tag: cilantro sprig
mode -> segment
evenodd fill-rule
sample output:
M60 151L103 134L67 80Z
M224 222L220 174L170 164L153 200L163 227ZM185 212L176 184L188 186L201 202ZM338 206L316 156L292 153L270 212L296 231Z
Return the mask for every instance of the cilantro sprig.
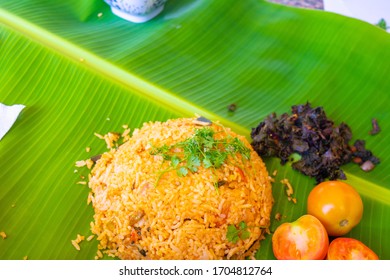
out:
M191 172L197 172L200 166L207 168L217 169L227 162L229 157L237 161L237 154L241 154L242 160L250 160L250 150L239 138L228 135L224 138L216 139L215 134L218 133L209 127L204 127L200 129L196 129L193 136L181 142L171 145L164 145L160 147L154 147L151 153L153 155L158 155L162 156L163 160L170 162L168 169L162 171L159 178L166 172L175 170L178 176L185 176ZM217 181L215 186L218 186Z
M234 225L228 225L227 230L226 237L229 242L236 243L241 239L242 240L248 239L250 236L250 232L248 231L248 227L246 223L243 221L239 223L238 227L237 227Z

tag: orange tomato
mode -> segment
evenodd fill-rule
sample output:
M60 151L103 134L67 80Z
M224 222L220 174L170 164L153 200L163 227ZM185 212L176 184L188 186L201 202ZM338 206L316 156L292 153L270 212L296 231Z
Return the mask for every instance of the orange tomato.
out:
M319 184L312 189L308 197L307 209L307 213L317 217L325 227L330 236L341 236L347 233L360 222L363 212L363 203L359 194L352 186L340 181L326 181Z
M379 259L375 252L374 252L368 247L360 241L353 238L340 237L335 239L330 243L327 256L327 260L377 260Z
M272 242L273 252L276 258L280 260L298 260L302 259L311 260L317 260L324 259L327 253L329 242L328 236L325 228L318 219L311 215L304 215L292 223L283 223L276 229L272 237Z

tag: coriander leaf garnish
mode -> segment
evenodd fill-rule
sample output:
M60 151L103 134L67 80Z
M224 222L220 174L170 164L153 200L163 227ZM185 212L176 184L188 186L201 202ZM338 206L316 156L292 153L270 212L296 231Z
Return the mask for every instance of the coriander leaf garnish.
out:
M178 176L182 177L187 175L188 173L188 169L185 167L181 167L176 170Z
M151 153L153 155L160 155L164 161L169 161L170 163L169 168L162 171L162 174L169 171L176 170L177 176L186 176L189 172L196 173L201 165L206 168L218 169L230 158L235 161L237 160L237 154L241 155L242 160L250 160L250 150L239 138L228 135L224 138L216 139L215 134L218 133L209 127L204 127L200 129L196 129L193 136L181 142L168 146L167 144L160 147L154 147Z
M227 229L227 231L226 238L227 238L229 242L236 243L237 243L239 239L239 234L238 236L239 230L233 225L229 225Z
M248 228L247 224L243 221L239 223L238 227L237 227L234 225L228 225L227 230L226 237L229 242L236 243L241 239L242 240L248 239L250 237L250 233L248 230Z

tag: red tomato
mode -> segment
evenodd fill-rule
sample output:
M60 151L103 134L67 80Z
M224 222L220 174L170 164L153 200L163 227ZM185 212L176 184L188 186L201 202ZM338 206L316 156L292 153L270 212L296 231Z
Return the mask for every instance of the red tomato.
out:
M281 224L275 231L272 238L273 251L276 258L280 260L297 260L304 259L309 260L324 259L328 251L329 241L326 230L318 219L311 215L303 215L294 222Z
M312 189L308 197L307 213L317 217L325 227L330 236L341 236L347 233L360 222L363 212L363 203L359 194L352 186L340 181L326 181L319 184Z
M327 259L330 260L379 260L378 256L368 247L360 241L353 238L340 237L335 239L330 243L328 251Z

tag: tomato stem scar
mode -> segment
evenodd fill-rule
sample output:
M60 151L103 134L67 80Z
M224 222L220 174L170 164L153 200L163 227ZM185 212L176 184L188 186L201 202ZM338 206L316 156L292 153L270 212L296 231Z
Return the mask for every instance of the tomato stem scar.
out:
M344 219L340 221L339 225L342 227L347 226L349 222L348 221L347 219Z

